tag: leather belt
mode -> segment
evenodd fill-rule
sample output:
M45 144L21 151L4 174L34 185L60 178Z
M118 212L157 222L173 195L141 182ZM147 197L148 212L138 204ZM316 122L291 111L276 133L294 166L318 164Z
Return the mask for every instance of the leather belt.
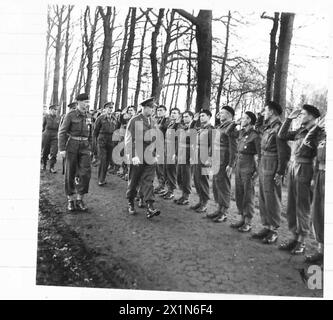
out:
M88 139L88 137L81 137L71 136L70 138L77 141L87 141Z

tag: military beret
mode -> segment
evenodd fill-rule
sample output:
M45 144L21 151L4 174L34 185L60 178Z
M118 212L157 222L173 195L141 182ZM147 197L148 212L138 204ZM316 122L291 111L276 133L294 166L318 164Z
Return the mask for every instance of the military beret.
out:
M253 125L255 124L257 119L255 114L254 113L250 111L246 111L245 113L251 120L251 124Z
M57 109L58 105L54 104L52 105L51 106L50 104L49 109Z
M306 104L301 107L316 118L320 117L320 112L315 106Z
M114 104L113 102L106 102L105 104L104 102L103 108L106 108L110 106L112 107Z
M273 101L269 101L267 104L267 106L271 109L275 110L278 114L279 115L281 115L283 111L281 106L279 106L281 105Z
M135 105L131 105L127 107L126 111L127 113L128 109L132 108L133 109L136 111L136 106Z
M117 109L113 112L120 112L121 114L122 110L121 109Z
M221 110L225 109L226 110L234 117L235 113L234 109L227 105L225 106L223 106Z
M149 106L147 107L155 107L154 98L155 97L150 97L152 98L147 99L140 103L141 106L145 107Z
M77 102L72 102L66 106L71 109L76 107L77 106Z
M157 109L164 109L166 111L167 110L166 106L162 105L157 106Z
M83 93L79 94L76 98L77 101L84 101L89 100L89 95L86 93Z
M201 109L200 112L200 114L204 113L209 116L211 117L212 115L211 111L207 109Z

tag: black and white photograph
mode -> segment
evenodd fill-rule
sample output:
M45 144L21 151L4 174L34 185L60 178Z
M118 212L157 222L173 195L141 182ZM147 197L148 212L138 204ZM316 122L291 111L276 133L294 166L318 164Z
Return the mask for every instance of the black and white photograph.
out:
M260 6L236 8L226 1L215 7L164 4L132 6L113 2L70 3L50 1L43 10L39 62L41 71L40 104L34 107L38 115L35 153L38 181L35 236L36 260L34 285L39 289L58 288L64 292L70 288L131 290L144 299L147 291L152 298L156 292L212 294L219 300L225 296L313 298L324 298L326 245L325 205L330 193L325 194L326 148L330 54L330 16L326 11L293 10ZM25 165L17 170L30 170Z

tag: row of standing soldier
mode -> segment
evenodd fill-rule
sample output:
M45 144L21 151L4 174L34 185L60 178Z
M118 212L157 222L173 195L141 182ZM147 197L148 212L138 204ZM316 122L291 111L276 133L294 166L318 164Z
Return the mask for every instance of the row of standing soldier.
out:
M210 123L211 114L210 110L202 110L199 115L199 121L193 119L193 115L189 110L183 113L181 123L179 108L171 109L169 118L165 116L166 110L165 106L157 106L152 98L142 102L142 112L136 116L134 107L130 110L125 139L131 139L132 153L133 157L129 165L129 178L126 196L129 204L128 212L135 215L134 200L138 192L140 198L139 207L147 206L147 219L160 214L160 210L154 207L154 194L160 194L165 199L173 199L177 183L182 191L182 197L173 200L180 205L188 205L192 177L200 201L190 208L201 213L206 213L209 198L209 174L202 174L202 169L212 165L210 158L212 147L217 148L220 154L219 170L213 177L213 194L217 207L216 211L205 214L215 222L226 222L231 194L231 174L235 168L235 198L240 220L230 226L241 232L249 232L252 228L251 221L254 214L255 180L259 175L259 206L262 228L259 232L253 233L252 237L258 239L266 244L276 243L281 220L281 185L289 161L288 181L287 222L292 235L289 241L279 244L279 249L289 251L293 254L302 254L305 250L305 242L310 230L310 211L312 211L312 221L319 249L314 255L306 257L308 262L323 261L323 235L325 160L326 137L324 127L324 120L314 123L320 116L318 109L310 105L304 105L302 109L293 111L282 125L280 118L283 109L276 102L270 102L265 106L263 114L257 118L252 112L246 111L240 122L233 121L234 111L230 106L224 106L218 114L220 123L215 129L219 130L218 141L213 141L213 127ZM91 170L91 150L88 141L90 128L86 116L89 98L85 93L77 97L76 108L64 117L58 134L60 154L65 158L65 188L68 199L68 210L88 210L83 201L83 195L88 192ZM170 130L198 128L198 141L208 141L208 156L192 166L189 158L190 140L185 142L186 164L168 163L153 165L136 156L135 140L141 138L135 135L135 124L139 120L143 125L142 137L147 130L158 127L163 133L166 142ZM106 112L96 120L92 136L97 140L100 162L98 173L98 184L104 186L107 168L112 159L112 150L115 145L112 141L112 135L119 126L119 118L113 116L112 103L106 103L105 108ZM43 164L46 165L45 158L48 148L46 141L54 141L52 119L45 119L43 123ZM298 117L301 112L302 124L300 129L293 131L289 130L292 120ZM50 167L54 169L56 150L54 146L51 153ZM296 142L290 159L289 140ZM312 200L311 180L315 181L313 202ZM154 190L153 183L156 174L159 184ZM208 139L199 139L203 135L208 135ZM151 119L156 107L155 120ZM316 166L312 165L316 156ZM49 118L54 116L51 110Z

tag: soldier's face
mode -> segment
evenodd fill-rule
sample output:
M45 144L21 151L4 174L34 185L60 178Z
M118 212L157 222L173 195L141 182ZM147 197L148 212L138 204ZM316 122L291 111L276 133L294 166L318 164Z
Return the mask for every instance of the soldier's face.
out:
M205 113L201 113L200 116L200 122L204 124L205 124L209 122L209 116L206 114Z
M175 120L176 119L179 117L179 112L177 110L173 110L170 115L171 119Z
M80 111L82 112L86 112L88 110L89 106L89 100L84 100L86 101L78 101L78 106L77 106Z
M165 116L165 112L164 108L158 108L157 111L157 117L164 117Z
M185 124L189 124L190 123L192 119L190 115L186 113L183 115L183 120Z
M134 116L135 114L135 110L132 108L128 108L127 112L130 117Z
M230 114L227 110L223 109L219 112L219 117L222 122L228 120L230 118Z
M51 110L50 108L50 114L52 115L56 115L57 109L52 108Z
M310 121L314 120L314 117L309 113L305 110L303 109L300 114L301 120L302 125L307 125Z
M110 115L113 111L113 107L111 106L107 106L109 107L105 108L107 114Z
M153 106L147 106L145 107L144 107L142 112L143 114L143 115L147 116L151 116L153 112Z
M248 115L244 114L244 116L242 118L241 122L241 126L244 127L248 126L251 122L251 119Z
M273 113L273 111L267 106L265 106L264 111L264 120L268 120L272 117Z

